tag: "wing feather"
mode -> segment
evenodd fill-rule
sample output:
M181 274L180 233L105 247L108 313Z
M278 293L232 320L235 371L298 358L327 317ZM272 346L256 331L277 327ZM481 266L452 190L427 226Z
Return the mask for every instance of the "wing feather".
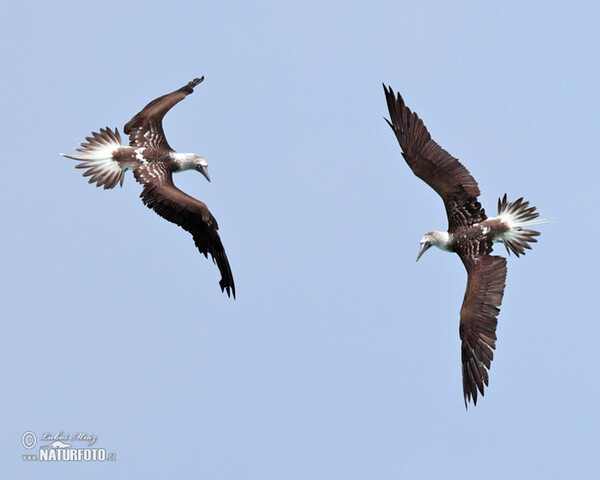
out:
M406 106L400 94L395 95L392 89L383 85L391 121L386 120L395 133L403 152L403 156L415 175L423 180L441 196L446 208L450 231L484 221L487 217L477 198L480 194L477 182L465 167L432 139L422 120Z
M484 386L488 386L489 378L487 369L490 369L496 340L497 317L499 313L503 297L507 272L506 259L499 256L486 255L475 257L460 255L468 273L468 281L460 315L460 324L459 331L462 342L461 353L462 362L463 390L466 405L472 399L475 406L477 402L478 391L484 396Z
M129 135L130 142L130 146L141 147L152 147L167 150L173 150L167 142L162 125L162 120L168 111L187 96L193 92L194 87L201 83L205 79L202 76L191 81L183 87L175 91L157 98L149 103L124 126L124 132Z
M144 186L141 196L143 203L167 220L178 225L191 234L198 249L206 258L209 253L221 272L220 286L223 291L235 298L235 286L230 266L218 232L218 224L204 203L186 194L175 186L172 179L172 172L161 165L155 163L141 166L134 171L135 179Z

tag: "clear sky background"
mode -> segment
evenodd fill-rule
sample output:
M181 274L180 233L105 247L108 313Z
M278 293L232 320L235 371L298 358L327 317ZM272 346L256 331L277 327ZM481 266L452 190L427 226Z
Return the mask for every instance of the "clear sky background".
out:
M0 13L3 174L0 178L2 279L0 361L0 476L4 479L200 478L204 479L599 478L600 460L598 361L599 214L600 7L592 1L544 2L368 1L218 2L3 2ZM489 388L477 406L465 411L462 394L458 321L467 276L458 257L433 249L415 263L421 234L448 226L441 200L428 186L412 175L387 124L382 81L401 92L409 106L423 118L434 139L464 163L481 185L481 203L494 215L498 196L524 197L557 222L542 226L540 241L524 258L511 257ZM129 173L123 188L107 191L92 187L60 152L70 152L94 129L123 126L145 104L203 74L207 80L164 118L167 138L176 151L201 153L209 161L212 184L194 171L176 175L177 186L206 203L217 219L237 283L236 302L219 291L217 267L198 253L189 235L142 206L139 188ZM85 432L99 437L95 446L117 454L116 462L52 464L22 461L21 435L29 430L37 434Z

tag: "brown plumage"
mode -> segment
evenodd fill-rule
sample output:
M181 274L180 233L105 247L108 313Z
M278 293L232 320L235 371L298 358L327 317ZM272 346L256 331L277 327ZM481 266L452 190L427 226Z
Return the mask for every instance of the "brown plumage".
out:
M502 303L507 272L506 258L486 254L478 257L461 255L461 259L468 273L467 285L461 310L459 332L462 343L461 352L463 384L463 391L465 398L465 403L472 398L476 405L478 389L484 395L484 385L490 384L487 369L490 369L496 340L497 317L500 311L499 307Z
M126 170L133 170L135 179L144 186L141 196L143 203L165 219L178 225L192 234L196 247L206 258L209 253L221 272L220 288L235 299L235 285L229 263L222 243L218 233L218 224L205 204L179 190L173 183L173 173L193 169L202 173L210 182L205 159L196 154L175 152L167 142L162 125L162 119L169 110L193 91L194 87L201 83L204 77L193 80L176 91L162 96L150 102L125 125L124 132L129 135L130 146L123 146L118 131L109 128L101 129L99 133L93 132L77 150L82 154L75 155L61 155L84 162L75 166L86 170L83 175L91 177L89 181L105 188L113 188L118 184L122 185Z
M221 272L220 288L235 297L235 286L229 262L219 235L217 221L204 203L186 194L174 185L172 177L171 163L158 163L152 169L145 165L141 166L134 171L135 180L144 185L141 198L145 205L167 220L178 225L191 234L198 249L206 258L209 253Z
M497 318L503 298L507 271L505 258L491 255L493 243L502 241L508 249L518 256L530 247L529 242L535 242L539 232L523 228L547 222L546 220L536 220L540 213L521 198L514 202L508 202L505 194L498 204L498 217L489 219L477 199L480 193L477 183L466 168L432 139L422 120L406 106L400 94L395 95L391 88L383 85L390 117L387 122L394 132L402 150L402 154L413 173L427 183L442 197L448 218L448 232L431 232L423 236L417 261L431 245L446 251L458 253L468 273L468 280L461 310L459 331L462 344L461 353L465 407L471 399L476 405L478 392L484 395L484 388L489 383L488 370L491 366L496 339Z
M151 147L167 151L174 151L167 142L162 125L162 120L165 115L171 108L193 92L194 87L198 85L204 80L204 75L200 78L196 78L184 86L177 90L168 94L158 97L149 103L124 126L124 133L129 136L131 146L140 147Z
M480 191L477 183L470 173L460 162L441 147L432 139L422 120L405 105L404 101L400 95L395 98L392 89L384 87L391 121L386 120L395 133L402 150L402 154L413 173L424 181L438 193L443 199L448 217L449 229L469 226L487 219L484 210L477 200Z

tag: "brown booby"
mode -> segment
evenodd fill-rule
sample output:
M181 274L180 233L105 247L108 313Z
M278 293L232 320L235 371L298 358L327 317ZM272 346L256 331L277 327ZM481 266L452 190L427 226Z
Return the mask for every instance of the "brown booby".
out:
M393 130L401 147L403 157L415 175L423 180L442 197L448 218L448 230L429 232L421 238L417 260L432 246L458 254L468 273L466 290L460 314L459 332L462 343L461 349L463 389L465 405L472 400L476 406L478 391L484 396L484 387L489 385L488 370L491 366L496 339L497 318L503 298L507 270L505 257L491 255L494 242L502 242L510 256L511 250L517 257L525 252L541 233L528 228L549 221L539 218L539 213L522 198L508 203L506 194L498 202L498 217L488 218L477 199L480 194L478 184L466 168L432 139L422 120L406 106L400 94L395 95L392 89L383 85L391 120L387 122Z
M177 153L168 144L162 126L162 119L172 107L193 92L194 87L204 81L204 77L194 79L180 89L151 101L124 126L124 132L129 135L129 146L123 146L118 130L107 128L94 132L76 149L80 154L60 154L66 157L83 162L75 166L86 170L82 176L91 176L89 182L110 190L118 184L123 185L126 170L132 170L136 181L143 185L141 196L143 203L165 219L180 226L192 235L197 248L206 258L209 253L220 270L221 278L219 283L222 291L235 298L235 285L228 260L218 232L218 224L205 204L179 190L173 183L172 173L195 169L211 181L207 170L208 164L202 156L191 153Z

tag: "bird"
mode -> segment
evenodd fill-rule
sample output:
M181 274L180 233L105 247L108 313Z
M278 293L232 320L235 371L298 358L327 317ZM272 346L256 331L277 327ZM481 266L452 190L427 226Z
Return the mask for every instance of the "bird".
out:
M235 299L235 284L228 259L218 231L218 223L205 204L178 189L173 182L173 173L196 169L210 182L207 162L202 156L192 153L179 153L172 149L165 136L162 121L168 111L187 96L204 80L203 76L194 79L179 89L151 101L124 126L124 133L129 136L129 147L123 144L118 129L103 128L87 137L76 150L78 154L60 154L65 157L79 161L75 168L84 169L83 177L89 177L89 182L105 189L112 189L118 184L123 185L126 171L131 170L136 181L143 186L140 197L143 203L163 218L179 226L191 234L198 250L206 257L210 254L221 274L220 288Z
M512 253L518 257L525 254L541 233L529 227L551 222L547 219L540 219L536 208L522 198L509 202L506 194L498 200L498 217L488 218L478 199L480 192L478 184L468 170L454 157L433 140L421 118L407 107L401 95L395 94L392 88L383 84L390 120L385 119L394 132L402 150L402 155L414 174L425 182L442 197L448 218L448 231L431 231L421 237L417 262L432 245L444 251L458 254L468 274L466 289L460 313L459 334L461 341L462 382L465 408L471 400L476 406L479 392L484 397L484 388L489 385L489 373L497 338L496 333L497 321L504 294L507 272L507 261L505 257L492 254L493 245L500 242L504 244L508 255Z

